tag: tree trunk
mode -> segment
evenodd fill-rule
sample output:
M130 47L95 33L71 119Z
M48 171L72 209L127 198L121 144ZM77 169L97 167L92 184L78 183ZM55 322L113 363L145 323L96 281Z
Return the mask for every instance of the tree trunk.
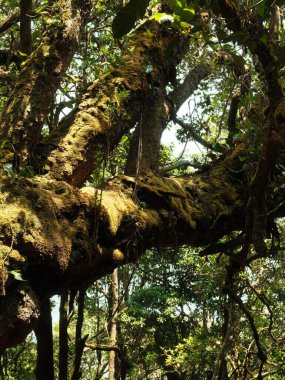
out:
M36 377L37 380L51 380L55 379L54 372L54 361L53 344L52 325L51 308L51 304L49 298L46 298L42 300L40 308L40 315L37 326L35 329L35 332L37 340L37 354Z
M125 174L130 175L137 175L144 171L145 169L153 171L157 171L159 164L160 142L163 131L166 126L169 119L170 109L171 108L166 95L162 89L157 88L154 95L150 96L147 102L145 111L142 114L141 120L139 121L132 139L131 142L127 160Z
M32 0L21 0L20 3L20 38L21 52L27 55L25 56L28 56L32 51L32 38L31 23L32 17L31 19L32 13Z
M85 296L86 290L81 290L79 291L78 300L78 313L76 326L75 349L75 356L73 364L73 371L71 376L71 380L78 380L81 378L81 374L80 369L83 352L85 345L86 339L87 341L88 336L86 336L82 338L82 330L84 319L84 306Z
M68 292L66 289L61 295L60 305L59 328L59 371L58 380L68 380L68 330L67 332L68 326Z
M119 288L118 269L116 268L113 273L110 285L111 288L109 306L109 344L111 348L117 345L117 323L119 303ZM117 365L118 361L117 356L115 350L111 350L109 354L109 371L108 380L115 380L118 370Z

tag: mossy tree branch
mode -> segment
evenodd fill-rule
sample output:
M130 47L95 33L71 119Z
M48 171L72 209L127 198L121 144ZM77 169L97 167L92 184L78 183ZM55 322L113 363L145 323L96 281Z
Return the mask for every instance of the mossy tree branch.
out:
M60 178L80 187L92 171L94 164L104 157L104 152L116 145L124 133L134 126L140 118L147 102L157 88L164 88L169 81L173 68L180 62L188 46L188 37L183 36L174 26L169 27L152 19L142 24L130 37L127 47L123 52L119 63L110 72L103 75L88 88L82 100L67 123L62 123L49 137L38 144L37 153L41 159L47 158L47 164L46 168L52 178Z
M6 256L4 264L7 274L3 280L6 295L1 312L3 323L0 324L1 338L1 348L11 345L17 335L18 341L33 328L38 315L37 311L38 299L57 293L61 293L64 288L74 289L87 286L105 274L112 272L114 268L129 262L136 262L141 254L148 248L177 247L185 244L196 246L211 244L233 231L241 231L245 222L245 207L247 200L246 184L247 180L241 159L246 152L246 147L241 144L201 172L184 178L162 178L150 174L136 178L125 176L115 178L104 185L102 194L98 194L94 188L83 188L79 190L63 182L40 177L22 181L11 186L10 179L2 177L2 206L0 210L0 238L2 242L1 253ZM15 279L10 274L10 270L19 270L26 281L24 294L29 302L27 308L32 316L28 318L26 309L24 321L17 322L22 314L9 308L9 300L15 296ZM280 188L280 193L270 207L274 210L284 199L284 191ZM100 221L98 233L93 235L97 224L96 214ZM36 295L31 289L38 290ZM15 321L7 324L8 319ZM20 302L18 307L25 307ZM20 327L21 335L17 333Z
M86 21L87 13L90 5L88 0L83 7L80 2L58 0L50 7L46 30L38 46L22 65L18 79L5 108L2 113L0 135L0 140L8 140L10 144L6 144L14 153L14 167L16 168L28 162L34 146L38 140L52 100L62 78L68 67L79 44L82 29ZM25 21L28 16L24 15Z
M8 274L3 283L6 290L5 304L2 305L1 346L10 345L12 325L17 332L17 323L7 324L7 319L11 318L5 306L13 295L15 281L9 273L14 269L20 270L23 277L31 287L37 290L37 294L30 297L35 305L37 299L60 292L64 288L75 288L79 286L87 286L101 276L111 272L114 268L127 262L135 262L145 249L152 247L168 247L186 244L199 245L213 242L232 230L242 228L244 221L244 207L246 200L239 157L244 154L244 147L240 146L226 156L209 171L186 178L174 179L165 179L154 176L135 178L125 176L116 178L103 186L102 201L93 188L76 189L64 182L50 180L40 177L15 183L11 186L10 179L2 178L2 206L0 210L0 238L2 242L1 251L3 255L8 256L4 264ZM33 328L34 318L29 318L21 328L23 332ZM97 224L94 218L99 213L100 222L97 237L94 242L94 229ZM135 201L133 195L134 190L136 194Z

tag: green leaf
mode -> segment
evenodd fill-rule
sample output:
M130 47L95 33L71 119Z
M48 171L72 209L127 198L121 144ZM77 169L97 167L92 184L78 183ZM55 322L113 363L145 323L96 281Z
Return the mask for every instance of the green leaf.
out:
M194 8L190 8L188 7L184 10L193 15L197 14L196 13L196 12Z
M179 16L181 21L187 22L189 23L193 18L193 17L195 14L196 13L194 8L192 7L187 7L185 1L171 0L169 0L169 3L174 12Z
M183 9L182 4L180 1L176 0L169 0L169 4L173 11L174 11L178 16Z
M27 56L27 54L23 52L19 51L18 50L19 55L25 57Z
M1 157L5 146L7 142L7 140L4 140L0 142L0 157Z
M262 3L256 7L257 10L260 17L263 18L264 18L265 14L265 5Z
M186 9L182 9L179 15L182 22L183 21L189 23L193 20L193 15L195 15L195 10L190 8L184 8Z
M260 38L260 40L264 43L268 43L269 38L267 34L263 34Z
M127 34L134 26L139 19L143 17L150 2L150 0L130 0L124 7L120 9L113 21L112 28L113 33L115 38L120 38Z
M18 270L13 270L9 272L14 278L15 280L20 281L27 281L23 279L20 271Z
M174 21L174 20L173 16L165 13L157 13L153 15L153 18L157 21L161 23L168 22L173 23Z
M42 6L37 9L36 8L36 13L39 13L40 14L46 9L47 5L44 5Z
M3 165L3 167L6 172L8 177L10 178L14 178L15 174L13 170L12 164L11 163L7 163Z

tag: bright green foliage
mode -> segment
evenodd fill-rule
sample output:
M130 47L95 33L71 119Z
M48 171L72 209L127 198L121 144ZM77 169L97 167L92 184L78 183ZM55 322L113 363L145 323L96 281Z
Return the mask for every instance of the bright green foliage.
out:
M6 353L2 354L0 364L1 362L0 371L0 377L6 380L24 379L27 380L34 380L34 373L36 362L36 341L35 337L32 333L22 345L9 349Z
M194 16L196 12L195 7L195 2L192 2L192 7L188 7L187 5L187 1L185 0L180 1L178 0L169 0L169 3L171 7L176 14L180 19L181 21L185 22L190 23ZM197 6L197 1L196 4Z

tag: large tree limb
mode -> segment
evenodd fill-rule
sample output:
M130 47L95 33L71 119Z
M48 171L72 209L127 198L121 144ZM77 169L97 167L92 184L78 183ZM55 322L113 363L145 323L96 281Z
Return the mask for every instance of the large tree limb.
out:
M112 272L114 268L128 262L136 262L141 254L148 248L176 247L186 244L194 246L206 245L216 242L226 234L243 229L245 218L245 207L247 199L245 174L242 169L241 157L246 153L245 146L241 144L218 160L204 172L194 174L184 178L163 178L152 175L136 178L125 176L118 177L106 183L101 194L96 189L90 188L77 189L64 182L56 181L40 177L13 183L9 179L2 177L2 192L0 214L0 230L2 269L2 284L5 289L1 312L0 328L1 334L0 349L15 343L15 332L21 325L21 334L17 339L23 338L33 327L38 315L38 299L60 292L64 289L85 287L105 274ZM30 318L26 311L25 322L18 323L18 305L15 309L9 309L9 302L15 295L17 282L11 273L12 270L19 270L26 281L26 299L33 299ZM282 197L275 197L278 205L282 202ZM271 204L272 211L276 208L276 203Z
M159 164L159 158L161 137L163 132L171 119L175 121L176 119L175 115L182 105L197 89L202 80L206 78L211 73L211 67L210 63L204 64L202 63L190 70L183 82L176 87L169 95L164 88L157 88L154 94L147 99L146 110L143 114L141 120L138 121L136 128L131 140L125 173L129 175L134 175L146 169L154 171L158 170Z
M241 145L222 160L218 161L212 170L186 178L164 179L156 176L142 177L138 179L124 176L116 178L105 185L101 195L93 188L84 188L80 191L63 182L52 181L40 177L15 183L11 186L10 179L3 180L0 216L1 257L7 274L2 279L6 294L5 302L2 306L2 315L10 319L7 308L17 282L11 274L11 270L19 270L29 286L37 292L37 296L33 295L33 301L60 292L64 288L74 288L88 285L98 278L110 272L116 267L127 262L135 262L144 250L151 247L174 247L186 244L197 245L211 243L233 230L242 228L244 221L244 206L246 201L239 156L245 151ZM0 340L2 347L11 344L11 336L16 328L16 322L7 323L5 318L0 323L2 336ZM33 319L23 327L27 334L33 326Z

